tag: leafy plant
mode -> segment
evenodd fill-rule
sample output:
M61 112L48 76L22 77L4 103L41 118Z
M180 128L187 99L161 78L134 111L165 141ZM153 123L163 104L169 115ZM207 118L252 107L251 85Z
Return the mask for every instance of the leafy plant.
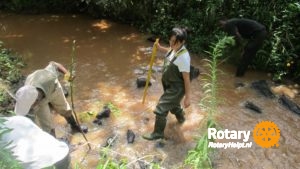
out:
M205 109L208 114L206 126L203 127L204 132L199 139L195 148L189 151L185 163L187 165L191 165L194 169L203 168L212 168L212 162L209 155L212 151L212 149L208 147L209 142L213 140L208 140L207 128L217 127L214 117L218 111L217 108L220 99L218 96L218 84L217 80L218 74L218 60L223 56L223 52L226 47L234 44L234 39L231 37L226 37L226 36L221 39L219 39L218 43L214 44L212 52L208 52L211 60L207 60L208 73L205 74L205 78L203 79L204 85L203 87L205 96L201 100L200 106Z
M22 76L20 70L24 65L23 64L22 60L20 59L8 49L4 48L2 42L0 41L0 92L0 113L8 112L11 107L9 107L13 100L11 96L8 93L10 87L15 85L21 78Z
M101 157L96 168L99 169L126 169L126 162L127 164L126 160L121 160L121 162L119 163L115 162L115 160L111 159L108 155L109 147L106 147L100 151L101 155Z

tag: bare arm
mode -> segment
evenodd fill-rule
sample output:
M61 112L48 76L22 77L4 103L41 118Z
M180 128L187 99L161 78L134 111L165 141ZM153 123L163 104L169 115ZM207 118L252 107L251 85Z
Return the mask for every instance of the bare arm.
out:
M66 81L70 81L74 80L75 76L73 74L71 78L70 76L70 73L62 64L52 61L51 63L55 64L56 68L57 66L58 71L64 74L64 78Z
M183 77L184 81L185 93L184 104L184 108L186 108L190 106L190 96L191 92L190 85L190 77L189 72L182 72Z
M58 71L64 74L69 73L69 72L62 64L52 61L51 61L54 65L55 63L56 68L57 66Z
M160 43L157 44L157 49L162 52L167 53L170 49L170 47L165 47L160 45Z
M238 28L235 23L229 21L224 23L223 22L223 27L226 32L231 36L235 36L234 37L236 44L236 45L240 45L242 40L242 37L240 33L239 32Z
M242 42L242 37L239 32L237 27L235 27L235 38L237 45L240 45Z

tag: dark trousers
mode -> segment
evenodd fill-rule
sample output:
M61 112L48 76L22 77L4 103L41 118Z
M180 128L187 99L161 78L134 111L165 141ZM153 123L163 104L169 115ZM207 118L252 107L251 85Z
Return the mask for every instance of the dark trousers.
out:
M249 64L250 64L256 55L257 51L262 47L264 39L265 39L267 34L266 30L263 30L256 32L252 39L249 39L244 49L244 51L239 64L236 72L236 76L239 77L244 76Z

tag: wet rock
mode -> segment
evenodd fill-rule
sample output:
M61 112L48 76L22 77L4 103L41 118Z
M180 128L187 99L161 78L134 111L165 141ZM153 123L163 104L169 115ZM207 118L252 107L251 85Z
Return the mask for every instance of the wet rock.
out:
M294 89L291 88L293 87L284 86L286 85L278 85L280 86L272 87L271 88L272 92L278 95L283 95L288 96L288 97L293 99L298 94L298 90Z
M191 65L190 68L190 80L194 80L195 79L200 75L200 71L199 68L197 68Z
M300 115L300 107L295 103L284 95L282 95L278 100L279 103L289 110L299 115Z
M244 107L253 111L257 113L262 113L261 107L260 109L257 105L256 105L253 103L249 101L247 101L244 103Z
M237 82L234 84L235 88L239 88L247 86L242 82Z
M134 132L133 131L129 129L128 131L127 129L127 142L132 144L134 142L135 136Z
M98 119L109 118L110 116L111 111L109 107L108 106L104 106L102 111L97 114L96 117Z
M161 140L160 140L156 142L155 147L158 148L163 148L165 145L165 141Z
M146 85L147 78L145 77L138 77L136 81L137 87L138 88L145 87ZM149 86L153 85L152 84L150 80L149 82Z
M98 125L102 125L102 123L101 119L96 119L92 121L94 122L93 123Z
M88 131L88 127L84 125L80 125L80 128L83 133L87 133Z
M135 69L134 72L134 74L139 75L144 75L146 71L141 69Z
M256 81L252 83L251 84L251 88L255 89L258 93L268 98L275 98L275 96L271 91L266 81L264 80L258 80L260 81Z
M104 146L105 147L110 147L114 145L112 144L114 144L116 140L116 136L112 136L114 137L108 137Z

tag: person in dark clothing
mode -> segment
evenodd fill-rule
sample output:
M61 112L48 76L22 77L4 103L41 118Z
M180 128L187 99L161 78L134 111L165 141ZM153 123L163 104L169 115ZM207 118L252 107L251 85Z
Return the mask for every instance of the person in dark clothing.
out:
M232 18L234 19L225 20L221 20L220 22L221 26L225 32L226 32L230 35L235 37L236 45L241 45L242 39L244 39L248 40L243 52L242 57L239 64L236 72L236 76L239 77L244 76L248 66L251 62L255 56L258 50L262 47L264 39L266 38L267 32L265 26L258 22L250 19L244 19Z

